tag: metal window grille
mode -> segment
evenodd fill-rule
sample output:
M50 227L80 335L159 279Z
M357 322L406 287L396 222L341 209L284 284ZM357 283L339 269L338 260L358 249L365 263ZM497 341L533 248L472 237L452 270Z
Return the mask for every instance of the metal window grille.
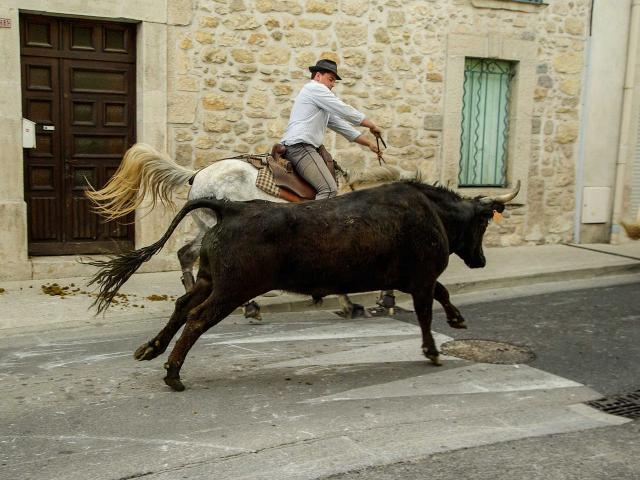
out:
M462 117L459 186L489 186L502 187L506 186L507 168L507 144L509 125L509 108L512 79L515 73L512 62L489 59L466 58L465 65Z

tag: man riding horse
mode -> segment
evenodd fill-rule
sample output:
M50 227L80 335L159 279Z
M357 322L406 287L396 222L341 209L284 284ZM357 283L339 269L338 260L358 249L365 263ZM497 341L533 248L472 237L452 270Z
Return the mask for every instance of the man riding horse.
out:
M361 112L339 99L332 91L336 81L341 79L337 71L337 64L333 60L321 59L314 66L310 66L311 81L305 84L295 99L290 116L289 122L281 142L286 148L285 157L291 162L298 173L316 189L316 199L328 198L337 195L337 184L323 157L328 155L323 143L327 127L343 136L350 141L366 146L377 155L381 153L378 146L351 125L365 126L375 136L380 136L382 130Z

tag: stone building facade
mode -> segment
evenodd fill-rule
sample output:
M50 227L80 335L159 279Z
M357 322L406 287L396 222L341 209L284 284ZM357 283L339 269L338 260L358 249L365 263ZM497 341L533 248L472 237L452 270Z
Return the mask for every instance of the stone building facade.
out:
M237 153L265 152L279 139L285 128L294 95L309 78L308 67L321 57L335 60L344 79L334 91L385 129L387 162L407 172L421 171L423 178L456 187L460 147L460 118L464 57L498 58L517 62L510 132L508 176L510 186L519 178L524 187L509 219L490 228L488 244L515 245L570 241L573 233L575 171L586 32L589 20L589 0L557 1L539 5L506 1L460 0L438 1L292 0L197 1L184 12L184 24L169 29L169 82L168 97L169 147L180 164L196 168ZM376 164L376 158L359 146L331 134L326 143L340 164L352 170ZM471 189L470 194L497 190Z
M8 6L0 7L0 16L16 22L21 12L137 22L137 140L168 152L178 163L195 169L237 154L267 152L283 134L295 94L309 78L308 67L321 58L336 60L342 79L333 92L362 111L384 129L386 161L408 174L419 170L423 179L458 188L465 58L500 59L515 65L511 87L505 185L501 187L460 189L466 195L503 193L521 180L521 193L503 221L489 226L487 245L531 245L572 241L583 230L583 240L609 238L612 219L589 231L580 222L581 188L589 185L589 170L615 169L616 158L589 159L586 119L591 114L590 129L614 125L600 140L616 145L626 63L608 50L611 45L621 45L626 53L630 0L622 0L625 8L611 9L611 0L352 0L138 0L133 8L124 0L87 2L55 0L10 0ZM20 147L4 150L13 179L0 185L0 208L17 221L4 231L0 257L12 264L0 273L0 278L29 278L64 272L79 274L78 268L34 259L27 255L26 209L20 193L22 161ZM13 73L0 73L0 98L5 106L0 136L4 144L18 144L20 112L18 31L0 31L0 39ZM344 168L358 170L377 164L376 156L362 147L330 133L325 144ZM150 244L161 234L173 215L157 207L150 215L140 211L136 221L135 246ZM173 268L177 265L173 253L189 233L186 226L149 269ZM608 93L607 104L620 106L603 117L593 105L589 111L586 90L598 97L609 81L617 87ZM597 62L614 62L610 71L599 71ZM602 37L592 38L598 27L604 32Z

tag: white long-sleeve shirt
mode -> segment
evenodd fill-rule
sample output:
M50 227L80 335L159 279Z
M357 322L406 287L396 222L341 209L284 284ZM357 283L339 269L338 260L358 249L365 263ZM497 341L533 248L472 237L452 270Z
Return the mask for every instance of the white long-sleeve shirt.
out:
M354 141L361 133L351 125L360 125L365 115L342 101L326 86L312 79L301 90L296 98L292 109L288 126L281 141L286 145L293 145L299 143L306 143L318 147L323 143L327 127L342 135L350 141Z

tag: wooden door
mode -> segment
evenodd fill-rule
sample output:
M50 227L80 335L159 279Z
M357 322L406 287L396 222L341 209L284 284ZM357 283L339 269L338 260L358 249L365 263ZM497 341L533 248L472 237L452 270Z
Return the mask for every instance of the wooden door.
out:
M121 222L106 222L92 212L90 204L83 194L88 184L101 188L115 171L124 153L135 141L135 25L24 15L21 20L23 116L36 122L36 149L24 149L25 169L25 195L28 211L29 254L36 255L107 253L133 247L133 215Z

